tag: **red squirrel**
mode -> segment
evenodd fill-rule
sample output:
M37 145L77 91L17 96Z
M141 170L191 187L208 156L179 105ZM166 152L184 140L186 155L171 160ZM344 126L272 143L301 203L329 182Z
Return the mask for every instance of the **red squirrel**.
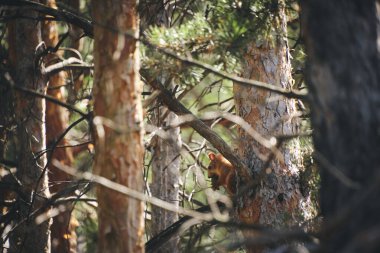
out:
M208 177L211 178L212 188L214 190L218 190L220 186L224 187L229 195L234 195L236 192L236 176L235 169L231 163L220 154L215 154L211 152L208 155L211 161L207 169L208 173Z

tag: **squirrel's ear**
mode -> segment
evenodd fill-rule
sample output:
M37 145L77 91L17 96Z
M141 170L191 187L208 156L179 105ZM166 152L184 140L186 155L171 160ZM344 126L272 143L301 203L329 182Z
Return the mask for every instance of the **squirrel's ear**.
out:
M209 158L211 161L215 159L215 154L212 152L208 154Z

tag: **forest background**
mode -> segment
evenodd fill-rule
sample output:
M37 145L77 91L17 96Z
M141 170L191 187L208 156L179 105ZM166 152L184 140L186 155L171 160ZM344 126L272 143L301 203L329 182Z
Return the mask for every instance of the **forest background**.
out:
M375 1L282 0L160 1L98 1L76 0L56 1L0 0L1 55L0 80L0 189L2 252L329 252L377 252L380 247L379 212L380 117L379 48L379 3ZM220 153L225 157L216 163L211 153Z

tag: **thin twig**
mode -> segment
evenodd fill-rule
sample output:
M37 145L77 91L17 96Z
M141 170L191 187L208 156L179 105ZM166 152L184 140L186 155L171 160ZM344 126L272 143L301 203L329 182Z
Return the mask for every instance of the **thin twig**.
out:
M123 185L114 182L106 178L93 174L89 172L80 172L73 168L63 164L56 160L53 160L52 163L54 166L68 174L73 176L79 178L91 181L109 189L113 190L117 192L138 200L146 202L166 210L177 213L189 216L194 218L200 221L210 221L216 219L212 213L202 213L192 210L177 206L165 201L155 197L148 196L141 192L135 190Z

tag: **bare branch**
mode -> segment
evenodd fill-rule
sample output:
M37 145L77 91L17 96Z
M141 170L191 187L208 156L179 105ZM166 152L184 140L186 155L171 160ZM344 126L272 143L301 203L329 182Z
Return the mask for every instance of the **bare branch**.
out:
M89 180L102 186L120 193L138 200L144 201L161 208L170 211L189 216L194 218L199 221L211 221L217 218L211 213L202 213L192 210L177 206L157 198L148 196L143 193L130 188L120 184L114 182L106 178L87 172L82 173L75 169L71 167L65 165L56 160L53 160L52 163L54 166L68 174L78 178Z
M217 134L208 126L200 120L171 95L172 94L159 83L156 81L150 81L149 84L155 89L161 91L159 97L166 106L172 111L178 115L190 115L194 119L187 124L190 126L213 145L226 159L230 161L237 170L242 179L247 179L251 178L249 171L245 164L243 164L239 158L232 150L228 144Z
M47 67L42 69L42 74L49 76L53 75L59 72L64 70L75 69L93 69L93 65L86 64L86 63L74 57L71 57L62 61L51 65Z
M284 159L280 151L276 147L277 139L274 137L267 139L259 133L247 122L239 116L226 112L208 112L199 117L200 120L209 120L219 118L223 118L238 125L248 133L253 139L266 148L271 150L275 154L277 159L282 160ZM168 127L173 128L181 125L188 124L192 121L195 120L193 115L183 115L177 119L170 125ZM267 157L260 152L258 148L253 148L253 150L258 157L262 160L267 160Z

